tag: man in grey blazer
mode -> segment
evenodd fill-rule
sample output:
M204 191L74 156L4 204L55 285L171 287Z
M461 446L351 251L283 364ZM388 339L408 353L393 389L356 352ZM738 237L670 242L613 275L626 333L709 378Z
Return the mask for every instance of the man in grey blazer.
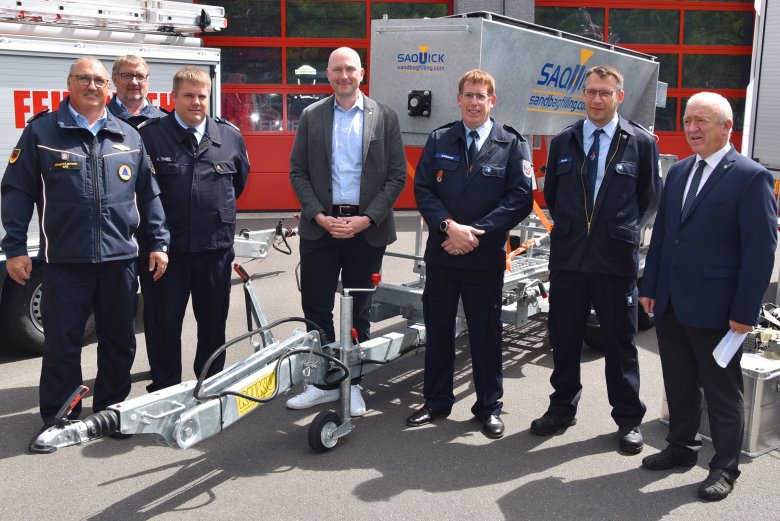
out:
M333 308L339 273L345 288L371 287L371 274L379 271L386 246L396 240L392 208L404 187L406 178L406 160L397 115L390 109L363 95L358 88L365 74L359 55L352 48L343 47L331 52L326 74L335 94L306 108L301 115L290 158L290 181L301 206L300 239L302 307L305 317L323 328L330 342L334 340ZM339 399L338 388L308 386L305 392L287 401L288 408L301 409ZM371 294L360 292L353 295L353 323L360 341L369 339ZM352 378L351 416L361 416L365 411L365 404L360 393L359 379Z

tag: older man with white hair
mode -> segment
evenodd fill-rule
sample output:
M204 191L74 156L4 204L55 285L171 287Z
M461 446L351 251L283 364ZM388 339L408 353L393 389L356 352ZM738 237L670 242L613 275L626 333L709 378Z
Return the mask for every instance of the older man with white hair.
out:
M731 492L737 478L740 452L743 441L744 407L740 348L725 368L717 364L712 351L727 332L744 333L754 328L773 266L776 243L777 210L771 174L762 166L735 151L729 140L733 124L732 110L727 100L718 94L703 92L691 97L685 109L684 130L687 142L695 154L676 164L669 172L655 223L640 292L640 302L647 313L655 313L658 341L670 417L667 448L643 459L642 466L653 471L694 466L702 443L698 432L702 410L702 390L705 397L715 453L709 464L711 472L698 489L699 497L708 500L722 500Z

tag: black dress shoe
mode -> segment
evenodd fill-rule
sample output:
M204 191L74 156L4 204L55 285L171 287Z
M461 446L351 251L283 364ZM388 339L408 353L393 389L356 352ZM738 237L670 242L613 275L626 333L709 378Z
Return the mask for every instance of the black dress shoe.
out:
M736 479L725 471L718 469L711 469L708 476L701 484L697 492L700 498L711 501L719 501L725 498L732 492Z
M482 421L482 432L489 438L496 439L500 438L504 435L505 427L503 422L498 415L491 415Z
M533 434L541 436L548 436L565 431L568 427L576 424L576 417L572 416L561 416L548 412L541 417L532 421L530 429Z
M697 461L697 457L696 453L686 456L679 451L672 448L672 446L667 446L665 449L658 453L643 458L642 463L643 467L650 470L665 470L677 467L693 467Z
M643 448L643 437L640 428L638 427L621 427L618 429L619 445L621 451L631 454L637 454L641 452Z
M414 427L424 425L437 418L446 418L450 413L449 411L445 412L437 412L433 411L427 407L423 406L409 416L406 420L406 425Z
M52 453L57 451L57 447L53 445L46 443L38 443L38 437L52 426L51 424L47 424L42 427L35 435L30 441L28 447L29 452L35 454L45 454Z

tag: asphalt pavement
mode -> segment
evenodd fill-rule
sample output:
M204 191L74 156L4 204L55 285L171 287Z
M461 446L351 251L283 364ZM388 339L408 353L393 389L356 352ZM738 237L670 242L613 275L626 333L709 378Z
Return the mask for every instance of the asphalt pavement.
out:
M521 328L507 328L504 335L505 407L506 436L499 440L487 439L469 413L474 397L466 337L459 339L455 379L457 401L450 418L419 428L408 428L403 420L422 403L423 351L415 352L363 378L368 414L354 421L355 429L327 453L315 454L307 445L308 424L325 405L298 412L285 409L286 395L260 407L230 428L188 450L169 448L153 435L138 435L125 440L106 438L46 455L27 454L28 441L41 425L37 409L40 359L0 354L0 520L258 519L291 520L335 519L418 520L626 520L779 519L780 450L755 458L743 457L742 474L731 497L716 504L697 499L697 486L706 476L712 446L706 441L697 466L683 472L652 472L640 468L641 457L664 448L666 428L660 421L663 385L654 329L638 334L643 399L649 408L642 426L646 445L642 455L631 456L620 453L606 395L603 356L587 347L583 353L582 378L584 389L576 424L561 435L545 438L530 434L529 423L546 410L552 361L543 313ZM301 314L295 271L298 260L298 241L292 238L292 256L273 251L265 260L244 261L270 320ZM247 331L243 292L235 275L228 329L229 339ZM133 371L132 397L143 395L149 376L143 334L138 320L138 351ZM398 213L399 241L388 250L412 254L417 217L415 212ZM410 260L386 259L383 280L401 284L415 279ZM185 377L190 379L197 327L188 311L183 336ZM265 229L291 214L242 214L240 228ZM95 339L82 350L85 385L92 386L96 369ZM242 359L252 351L247 344L229 352L229 364ZM374 335L404 324L401 318L374 325ZM289 334L295 326L287 324L274 333L279 337ZM85 414L90 412L91 398L86 397Z

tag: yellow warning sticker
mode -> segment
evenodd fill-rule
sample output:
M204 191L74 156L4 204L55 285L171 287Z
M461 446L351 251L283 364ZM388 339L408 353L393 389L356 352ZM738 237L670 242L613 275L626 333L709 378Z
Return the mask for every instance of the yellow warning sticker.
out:
M267 375L259 379L253 383L240 390L241 393L255 398L262 399L270 397L275 387L275 372L272 372ZM241 397L236 397L237 403L238 415L242 416L261 404Z

